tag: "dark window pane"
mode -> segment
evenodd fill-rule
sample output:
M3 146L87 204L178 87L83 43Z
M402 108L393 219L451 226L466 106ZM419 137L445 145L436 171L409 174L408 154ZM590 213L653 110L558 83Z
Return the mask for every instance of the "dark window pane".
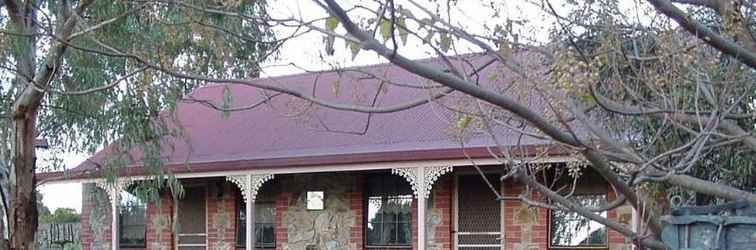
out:
M397 244L397 236L396 236L398 229L397 230L397 225L393 223L387 223L383 225L383 231L384 241L383 243L387 245L393 245Z
M398 176L392 175L377 175L368 177L366 181L366 188L368 195L367 202L366 227L366 241L368 246L410 246L411 242L411 233L410 229L412 194L409 185L405 180Z
M125 190L120 193L121 198L119 206L119 216L118 220L119 228L119 245L125 247L140 247L145 245L145 233L146 229L145 225L146 209L146 203L128 191Z
M404 244L409 245L411 240L411 224L409 223L401 223L399 224L398 225L398 233L397 244Z
M381 242L381 232L382 224L380 223L368 223L367 226L368 228L366 233L367 235L367 242L371 244L377 244Z
M275 247L275 204L271 202L263 202L259 203L255 203L255 247L262 248L271 248ZM237 226L237 246L242 247L246 246L246 206L242 199L238 199L237 201L239 205L237 207L239 208Z
M261 242L266 246L273 246L275 242L275 232L274 234L275 229L273 224L264 224L266 225L261 225L262 237L261 236L262 241Z

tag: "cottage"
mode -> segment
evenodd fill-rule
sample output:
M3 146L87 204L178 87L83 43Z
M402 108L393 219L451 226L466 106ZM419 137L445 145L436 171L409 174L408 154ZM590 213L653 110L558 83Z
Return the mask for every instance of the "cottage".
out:
M513 180L498 182L505 170L491 155L490 147L495 146L490 134L459 129L455 109L472 105L463 96L455 94L399 112L368 114L337 110L238 84L208 86L195 90L176 108L174 125L182 135L166 139L160 155L164 169L180 180L185 190L184 196L174 200L169 190L161 191L161 203L145 203L132 194L130 187L150 174L139 159L143 153L134 150L115 183L102 179L115 150L107 148L67 173L42 173L37 178L79 182L84 184L81 229L83 249L290 249L294 250L377 249L529 249L569 248L632 249L631 245L620 234L570 213L531 207L514 198L529 190ZM430 83L392 65L375 65L329 72L309 73L253 80L258 83L309 91L314 96L343 103L392 105L439 93L443 88L427 87ZM545 172L561 168L573 161L557 144L520 134L519 130L499 128L494 131L501 143L524 158L535 158L537 164L551 165ZM455 63L464 63L481 85L505 86L515 78L483 56L458 57ZM585 204L596 204L613 198L610 186L594 180L587 171L580 180L574 198ZM634 223L634 212L627 205L601 214L630 225ZM254 107L227 114L208 107L208 103L219 103L224 97L232 100L233 107ZM523 90L523 101L535 107L544 107L543 101ZM506 199L498 201L493 191L500 192ZM425 60L441 68L439 60ZM472 166L480 166L483 175Z

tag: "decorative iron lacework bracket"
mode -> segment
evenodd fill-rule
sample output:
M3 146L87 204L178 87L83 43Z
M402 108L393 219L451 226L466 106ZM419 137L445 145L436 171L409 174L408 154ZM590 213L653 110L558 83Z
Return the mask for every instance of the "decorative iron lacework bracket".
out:
M266 182L274 178L274 174L251 174L249 175L243 175L227 176L226 179L231 182L238 186L242 193L243 199L245 203L256 200L256 197L261 186ZM251 197L247 197L248 190Z
M438 179L441 176L452 171L454 167L450 166L436 166L432 167L403 168L392 169L392 173L401 176L407 180L410 184L414 194L417 198L421 195L426 198L428 198L433 185ZM422 176L422 179L417 177Z
M95 185L105 191L111 204L120 201L120 194L122 190L132 184L134 180L123 179L119 179L114 182L109 182L106 180L99 180L95 182Z

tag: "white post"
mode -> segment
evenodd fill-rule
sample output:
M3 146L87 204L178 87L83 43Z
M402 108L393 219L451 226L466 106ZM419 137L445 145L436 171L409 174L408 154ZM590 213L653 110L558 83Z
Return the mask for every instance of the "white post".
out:
M111 233L111 250L119 250L119 241L118 224L119 226L118 219L119 219L118 212L119 202L120 204L119 196L120 196L118 188L114 187L113 186L111 194Z
M418 233L418 250L425 250L426 240L426 226L425 228L426 221L425 217L426 203L426 192L425 185L428 185L425 182L425 175L423 167L419 167L415 169L417 170L416 180L418 184L417 193L418 207L417 205L418 213L417 223Z
M250 250L254 249L255 237L254 231L255 229L254 214L255 200L252 196L252 175L246 175L247 187L245 190L247 199L246 204L246 235L245 240L246 250Z

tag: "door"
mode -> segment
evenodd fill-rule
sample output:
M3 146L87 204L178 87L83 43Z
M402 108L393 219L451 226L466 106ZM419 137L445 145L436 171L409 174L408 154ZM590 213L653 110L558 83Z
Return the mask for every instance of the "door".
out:
M455 237L456 247L459 250L482 250L501 249L500 239L501 235L501 210L500 202L496 200L496 196L491 189L484 181L480 175L474 174L456 175L456 220L454 233ZM500 190L499 175L488 175L487 177L496 190Z
M204 186L189 186L185 188L184 197L178 201L177 208L178 221L177 250L197 250L206 249L206 190Z

